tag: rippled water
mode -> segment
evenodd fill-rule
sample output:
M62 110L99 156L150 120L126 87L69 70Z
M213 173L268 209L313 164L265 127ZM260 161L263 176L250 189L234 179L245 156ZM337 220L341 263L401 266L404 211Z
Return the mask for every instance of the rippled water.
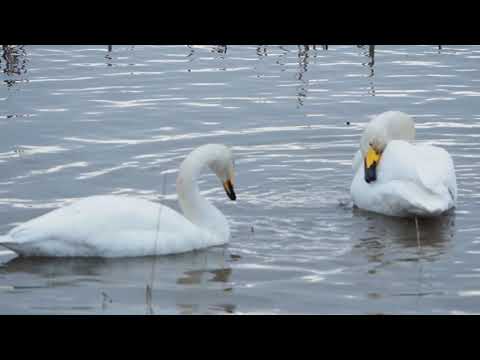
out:
M232 239L228 246L183 255L130 259L20 259L7 250L0 250L0 313L136 313L222 314L227 313L403 313L480 313L480 227L479 223L480 157L480 46L376 46L373 58L367 46L260 46L114 46L110 52L106 46L27 46L5 50L1 59L0 110L0 234L16 225L81 197L97 194L126 194L163 202L177 210L174 181L179 163L191 149L207 142L225 143L233 147L236 157L238 201L229 202L213 175L205 174L200 184L204 193L231 221ZM455 213L436 220L420 220L421 250L417 246L414 220L387 218L353 209L348 191L352 177L351 163L363 124L373 115L392 108L415 116L419 141L442 146L453 155L460 195ZM153 291L146 290L154 268Z

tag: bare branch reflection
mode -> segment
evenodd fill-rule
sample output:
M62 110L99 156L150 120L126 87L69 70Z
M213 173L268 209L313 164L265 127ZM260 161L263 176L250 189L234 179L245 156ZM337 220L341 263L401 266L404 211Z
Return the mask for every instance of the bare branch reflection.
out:
M17 77L27 73L27 55L26 50L24 45L2 45L3 52L2 57L5 63L3 71L7 78L4 81L7 85L9 87L22 80Z
M111 54L113 45L112 47L112 45L108 45L107 50L107 55L106 53L105 57L107 60L107 66L112 66L112 58Z
M298 45L298 65L299 63L298 71L296 75L296 79L301 82L301 83L297 89L297 99L298 103L297 108L303 106L305 98L307 97L307 92L308 80L304 80L304 74L308 71L309 59L309 53L310 49L309 45L304 45L303 46Z
M267 50L267 46L265 45L261 46L258 46L256 50L257 55L261 57L264 56L268 56Z
M374 77L375 73L374 69L375 61L375 45L368 45L368 49L365 49L365 45L358 45L356 46L362 50L362 54L366 57L366 61L362 62L362 66L364 66L368 68L369 69L369 73L368 77L369 81L369 87L370 87L369 91L370 95L375 96L375 90Z

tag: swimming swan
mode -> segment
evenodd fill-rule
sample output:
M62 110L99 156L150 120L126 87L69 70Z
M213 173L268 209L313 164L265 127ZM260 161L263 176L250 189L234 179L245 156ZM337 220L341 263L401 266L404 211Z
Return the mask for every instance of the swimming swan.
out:
M228 197L232 200L236 200L234 189L234 166L230 149L223 145L209 144L198 147L190 153L180 166L176 184L179 203L184 215L160 204L137 198L110 195L85 198L31 220L13 229L5 236L0 236L0 244L23 256L82 257L94 256L103 257L128 257L180 253L202 248L224 244L229 241L230 233L229 225L224 215L201 195L196 181L202 169L207 165L221 181Z
M351 194L354 204L360 208L370 211L391 216L436 216L454 207L457 199L457 187L454 166L451 156L443 149L433 146L414 144L415 138L415 125L413 119L405 113L394 111L389 111L379 115L370 121L363 133L360 144L360 148L355 155L353 162L354 178L351 185Z

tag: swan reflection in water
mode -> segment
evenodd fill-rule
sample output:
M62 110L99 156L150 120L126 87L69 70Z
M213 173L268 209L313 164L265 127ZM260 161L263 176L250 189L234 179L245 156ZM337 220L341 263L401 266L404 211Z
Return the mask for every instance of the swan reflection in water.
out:
M441 296L444 292L444 285L441 277L432 277L432 266L441 266L442 254L448 254L454 241L455 233L455 215L453 211L441 216L429 218L418 218L419 239L417 239L417 230L414 218L400 218L381 215L354 208L353 217L359 230L352 235L353 248L352 253L360 259L366 260L366 264L360 264L367 270L356 285L366 289L366 295L370 299L382 299L394 296L413 297L415 306L418 306L421 298L425 296ZM387 277L390 282L384 282Z
M353 210L354 217L359 219L359 223L364 222L363 230L354 233L354 241L356 248L362 248L368 251L368 249L402 248L406 250L421 251L418 259L429 259L433 257L441 255L449 245L455 233L455 214L452 210L442 216L418 218L418 229L419 239L417 239L417 226L414 218L391 217L369 212L355 207Z
M10 284L14 296L24 291L63 287L71 296L71 301L80 301L84 296L75 296L74 291L82 292L86 288L95 289L99 312L122 313L126 311L125 306L141 303L139 297L143 297L148 314L171 312L173 305L180 314L203 313L233 313L236 307L228 301L232 293L230 257L225 247L218 247L188 253L155 257L117 258L39 258L17 257L0 264L0 282L5 288L5 283ZM149 285L151 290L150 300L146 293L146 289ZM154 282L150 283L153 268L155 272ZM65 310L65 299L58 307ZM78 304L72 304L71 309L78 308ZM141 312L137 305L133 312ZM51 305L51 309L55 309L55 304ZM28 277L22 276L28 273Z

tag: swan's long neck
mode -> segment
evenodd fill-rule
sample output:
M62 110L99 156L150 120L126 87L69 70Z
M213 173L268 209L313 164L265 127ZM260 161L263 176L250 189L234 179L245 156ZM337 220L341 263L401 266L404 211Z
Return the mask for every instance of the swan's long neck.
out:
M227 220L222 213L201 195L197 184L197 180L203 168L216 158L217 149L213 146L205 146L196 149L184 160L180 167L179 173L176 184L179 203L185 217L196 225L212 233L222 241L228 240L230 232Z

